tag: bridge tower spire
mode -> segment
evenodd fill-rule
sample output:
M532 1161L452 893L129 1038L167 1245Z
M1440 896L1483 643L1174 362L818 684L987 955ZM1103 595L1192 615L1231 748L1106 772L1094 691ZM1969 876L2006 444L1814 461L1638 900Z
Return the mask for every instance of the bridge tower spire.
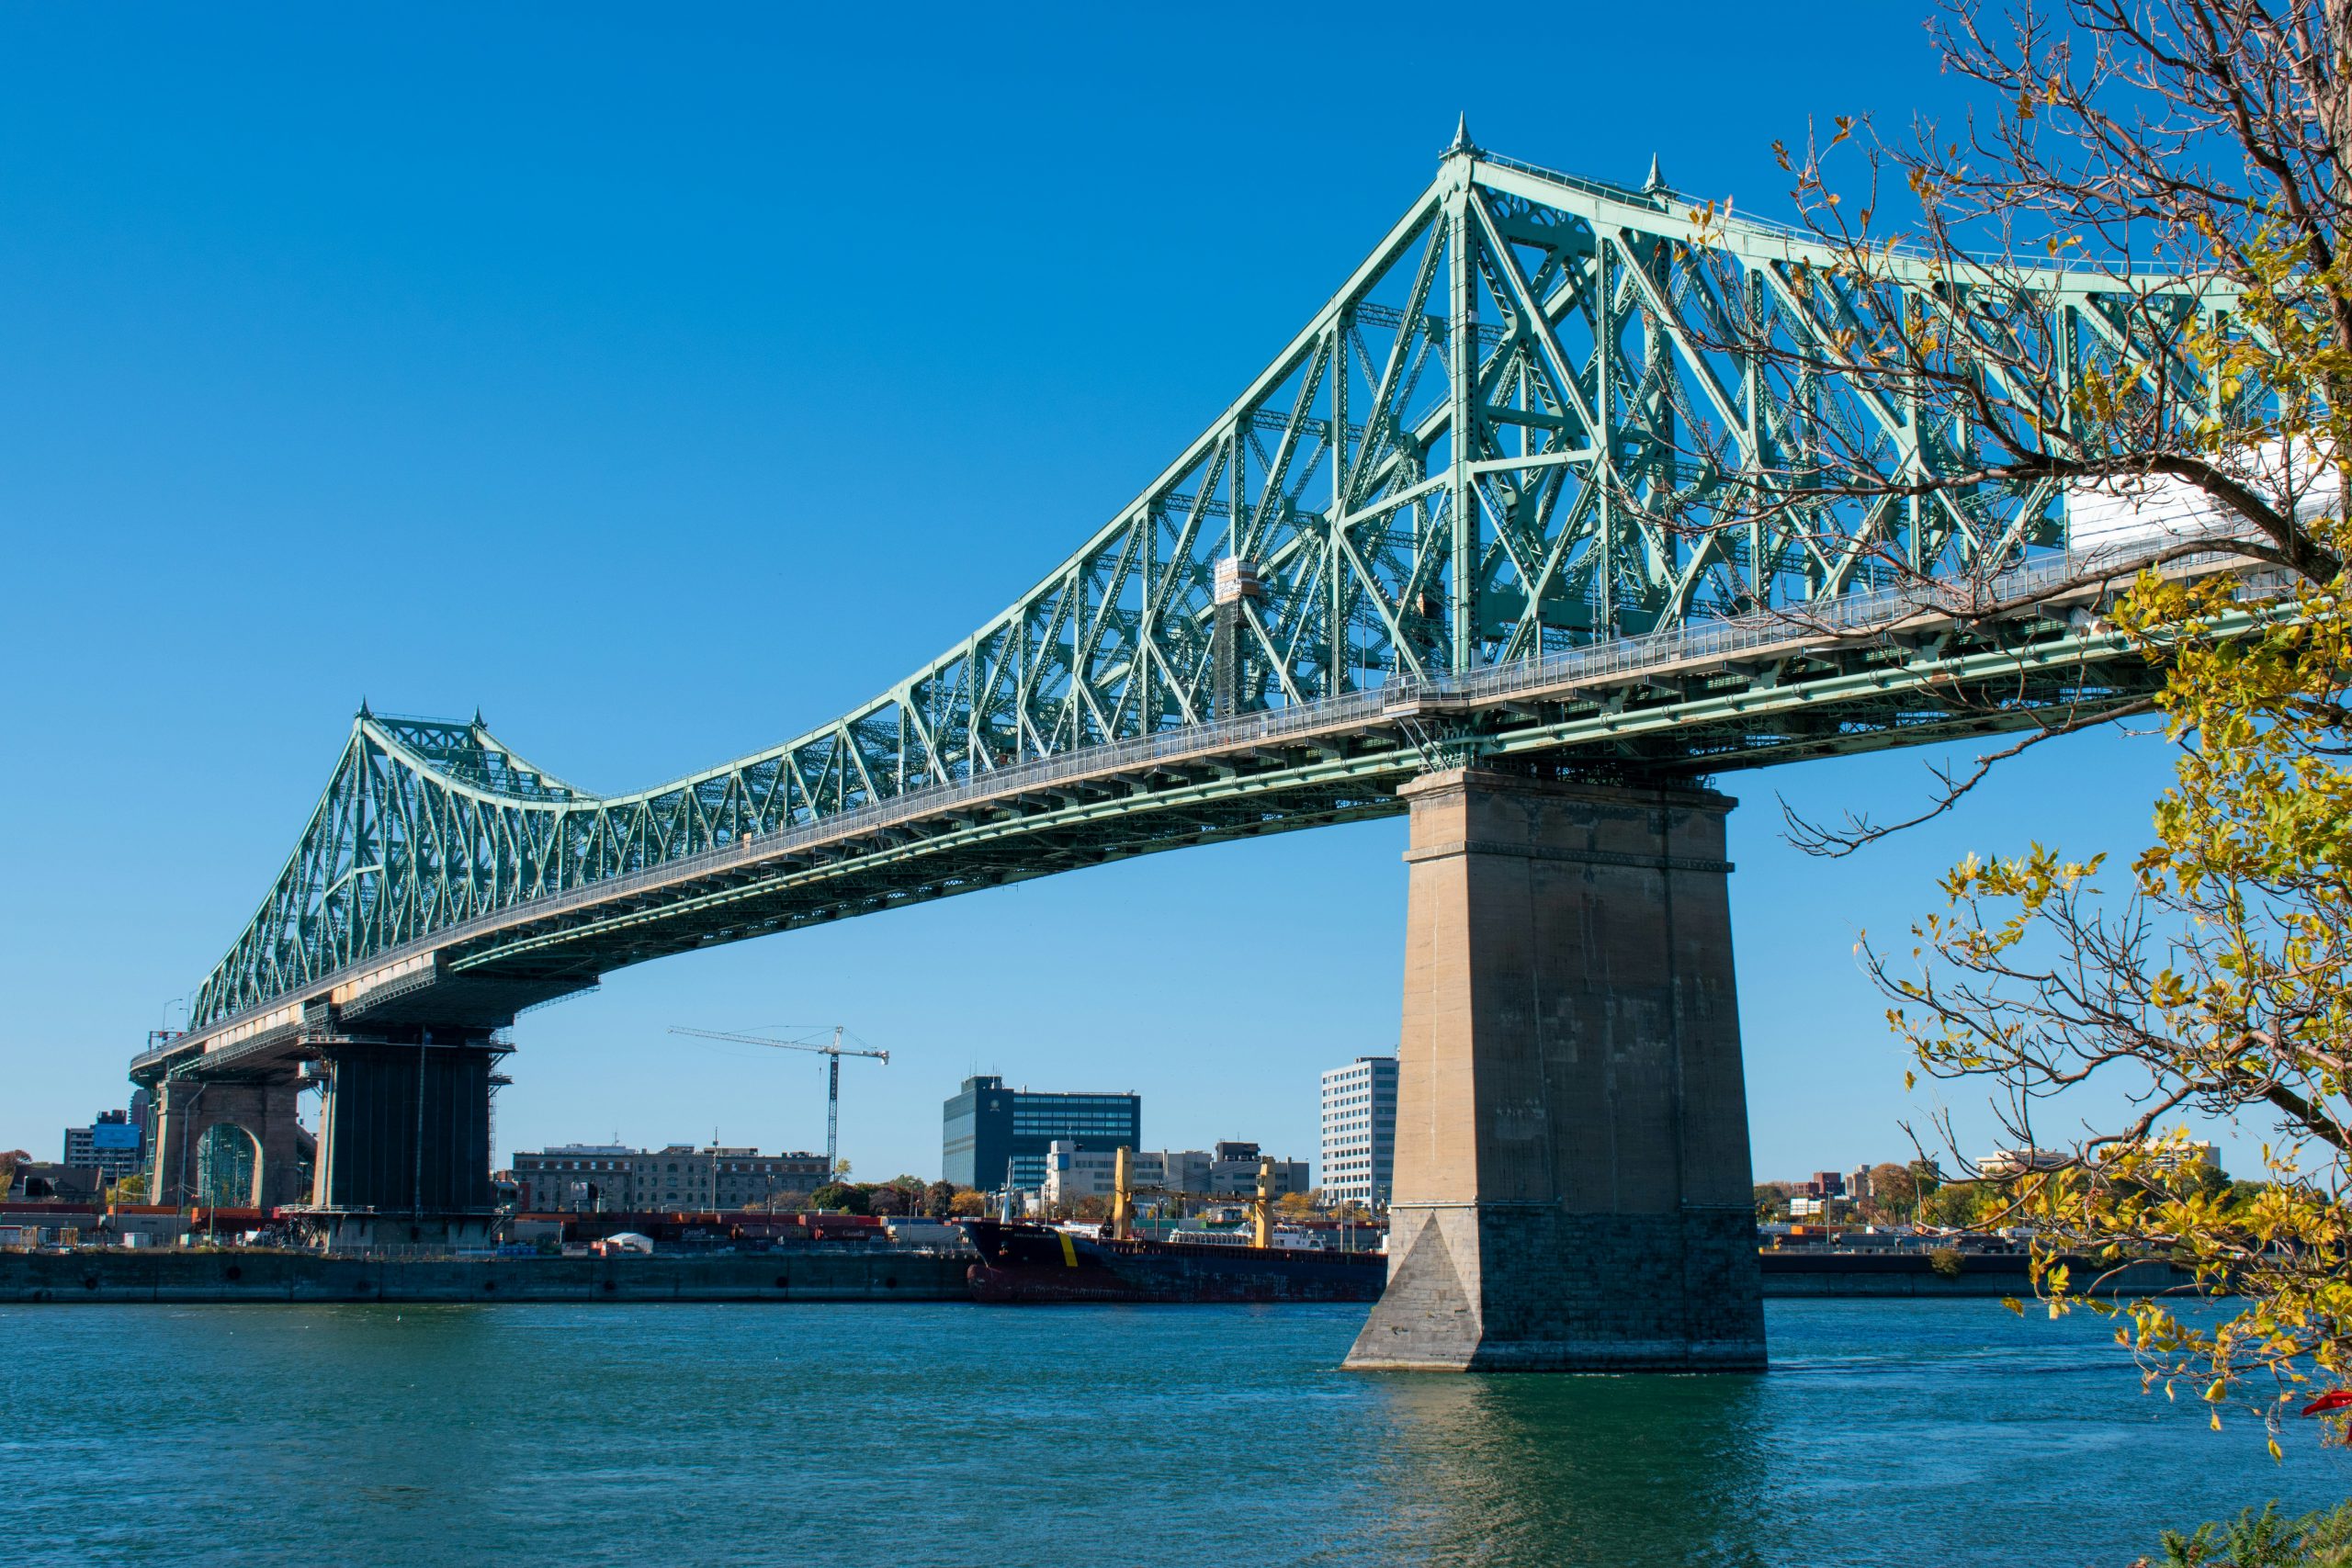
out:
M1482 538L1473 461L1476 454L1479 285L1473 252L1476 243L1473 162L1478 151L1469 139L1465 114L1460 118L1442 178L1449 186L1444 200L1447 276L1446 369L1451 407L1445 437L1448 468L1445 495L1451 549L1446 658L1449 670L1460 674L1477 661L1478 588Z

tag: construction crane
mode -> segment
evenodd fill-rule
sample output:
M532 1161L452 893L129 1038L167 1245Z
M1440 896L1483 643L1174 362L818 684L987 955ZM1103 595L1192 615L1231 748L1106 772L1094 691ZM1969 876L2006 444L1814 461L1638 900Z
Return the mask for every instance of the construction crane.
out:
M830 1043L803 1040L784 1040L740 1032L712 1031L684 1026L671 1026L671 1034L821 1054L828 1058L826 1168L828 1180L833 1179L838 1171L838 1106L841 1057L848 1055L876 1059L887 1064L890 1056L888 1051L843 1046L844 1027L834 1024Z

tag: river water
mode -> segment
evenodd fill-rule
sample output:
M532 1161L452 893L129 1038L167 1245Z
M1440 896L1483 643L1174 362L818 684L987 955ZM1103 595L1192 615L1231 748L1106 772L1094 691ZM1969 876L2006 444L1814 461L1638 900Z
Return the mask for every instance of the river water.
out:
M979 1307L958 1304L0 1308L0 1562L19 1563L481 1563L1164 1564L1170 1568L1305 1563L1941 1565L2129 1563L2158 1532L2273 1497L2303 1508L2352 1494L2352 1461L2296 1431L2278 1465L2249 1421L2212 1435L2200 1410L2146 1395L2095 1321L2017 1320L1993 1302L1769 1303L1774 1371L1758 1377L1485 1377L1346 1374L1336 1370L1363 1307Z

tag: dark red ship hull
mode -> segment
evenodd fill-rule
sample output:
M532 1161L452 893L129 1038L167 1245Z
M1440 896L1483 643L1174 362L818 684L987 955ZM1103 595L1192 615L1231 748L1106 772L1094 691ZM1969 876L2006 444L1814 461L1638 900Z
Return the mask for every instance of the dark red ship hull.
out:
M964 1229L982 1258L967 1270L967 1283L976 1301L997 1303L1110 1302L1189 1303L1370 1302L1378 1298L1387 1278L1385 1254L1110 1240L1060 1232L1048 1227L983 1220L964 1222Z

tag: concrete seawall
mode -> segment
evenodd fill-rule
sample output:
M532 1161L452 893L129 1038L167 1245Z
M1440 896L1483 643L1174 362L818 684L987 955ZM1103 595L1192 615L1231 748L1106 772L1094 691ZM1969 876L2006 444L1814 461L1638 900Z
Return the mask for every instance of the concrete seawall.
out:
M390 1260L266 1251L0 1253L0 1303L462 1302L966 1301L967 1257L910 1253L784 1253L718 1256Z
M808 1251L712 1256L390 1260L268 1251L93 1251L67 1253L0 1253L0 1303L355 1302L431 1303L484 1302L967 1301L965 1256L923 1253ZM1938 1273L1924 1256L1813 1255L1767 1251L1760 1256L1766 1298L1815 1299L2029 1296L2031 1291L2023 1257L1966 1255L1956 1276ZM2164 1263L2135 1263L2101 1294L2144 1295L2187 1286L2189 1277ZM2093 1270L2079 1264L2073 1272L2078 1287L2088 1282Z
M1769 1299L1904 1297L2030 1297L2033 1292L2024 1255L1962 1255L1957 1274L1938 1273L1927 1257L1917 1253L1883 1256L1820 1254L1767 1250L1760 1253L1763 1295ZM2193 1276L2165 1262L2144 1261L2125 1266L2115 1278L2098 1284L2097 1293L2105 1298L2146 1296L2191 1286ZM2077 1292L2091 1288L2099 1268L2082 1259L2070 1259L2071 1284Z

